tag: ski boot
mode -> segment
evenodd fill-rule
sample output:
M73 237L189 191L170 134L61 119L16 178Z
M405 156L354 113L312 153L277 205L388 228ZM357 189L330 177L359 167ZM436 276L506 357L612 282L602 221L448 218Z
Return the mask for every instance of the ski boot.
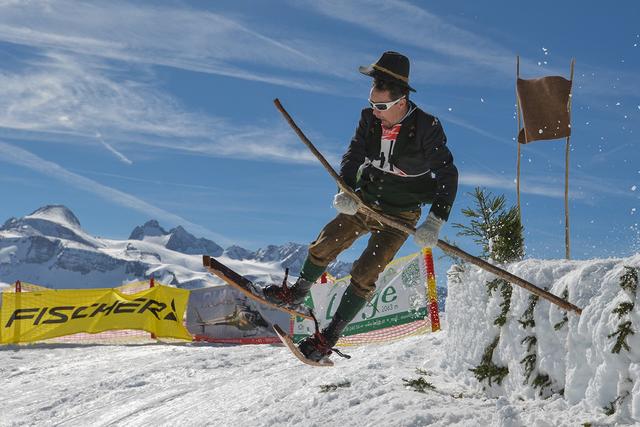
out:
M335 314L330 324L321 331L318 331L317 322L314 316L314 321L316 321L316 333L307 337L299 343L298 348L303 355L308 359L317 362L329 357L334 352L342 357L350 358L350 356L343 354L338 349L333 348L337 342L344 328L348 325L349 321L343 319Z
M301 277L290 287L287 283L287 279L288 271L287 269L282 285L269 285L263 289L263 296L265 300L277 306L284 307L297 311L301 311L302 305L313 283Z

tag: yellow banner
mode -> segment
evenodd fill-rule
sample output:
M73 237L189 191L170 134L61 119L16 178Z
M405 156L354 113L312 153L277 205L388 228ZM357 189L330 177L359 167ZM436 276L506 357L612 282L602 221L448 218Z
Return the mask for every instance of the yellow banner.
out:
M144 291L130 295L123 294L116 289L52 290L37 292L3 293L0 311L0 343L4 344L36 341L83 332L88 333L97 333L109 330L130 329L143 330L154 334L158 337L168 337L189 340L193 339L183 324L183 318L190 291L160 285Z

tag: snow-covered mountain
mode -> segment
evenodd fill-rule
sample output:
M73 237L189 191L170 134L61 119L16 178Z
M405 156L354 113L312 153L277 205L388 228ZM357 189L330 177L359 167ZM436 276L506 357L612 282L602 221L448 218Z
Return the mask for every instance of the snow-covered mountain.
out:
M133 230L128 240L113 240L94 237L83 230L77 217L66 206L50 205L41 208L22 218L9 218L0 229L0 282L12 283L18 280L56 288L82 288L111 287L128 282L147 279L152 276L161 282L187 288L194 288L222 284L220 280L205 271L201 263L201 255L206 254L216 257L252 280L265 283L272 282L281 283L286 268L290 269L290 275L297 276L306 255L307 245L288 243L281 246L271 245L253 252L235 245L225 249L211 240L196 237L180 226L167 231L155 220L151 220ZM330 266L329 272L337 277L348 274L351 263L337 262Z
M251 259L254 257L255 253L236 245L233 245L224 250L223 255L229 258L237 260Z
M207 254L214 257L220 256L223 252L223 248L214 242L204 238L197 238L188 232L181 226L174 228L167 232L160 225L157 220L150 220L143 225L135 227L128 240L146 240L161 244L168 249L186 254L195 255Z
M239 246L233 245L224 250L223 256L236 260L250 260L268 263L279 262L283 269L289 268L290 274L295 276L299 275L301 269L306 257L308 249L308 245L290 242L280 246L270 245L253 252ZM329 273L336 277L342 277L349 274L353 263L338 260L330 264L327 269Z
M93 237L83 230L77 217L65 206L44 206L24 218L10 218L0 229L0 282L11 283L18 280L56 288L84 288L111 287L128 282L147 279L152 276L163 282L190 288L206 286L215 283L203 269L200 257L194 256L189 257L152 242L129 240L120 241Z

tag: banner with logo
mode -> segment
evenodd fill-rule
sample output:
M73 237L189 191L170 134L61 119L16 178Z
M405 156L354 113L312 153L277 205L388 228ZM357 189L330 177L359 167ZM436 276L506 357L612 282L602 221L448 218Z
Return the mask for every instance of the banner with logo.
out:
M221 286L193 290L190 295L186 321L188 330L194 335L195 339L212 342L244 344L275 343L280 342L271 325L278 324L285 332L291 329L291 318L289 314L257 302L228 286Z
M191 336L182 323L190 291L161 285L130 295L125 295L116 289L52 290L33 292L2 293L2 304L0 308L0 344L30 342L79 333L97 333L109 330L128 329L144 330L157 336L191 340Z
M371 300L356 316L343 332L345 336L360 334L404 324L427 318L427 301L425 285L426 269L423 257L418 253L401 258L390 263L380 275L376 283L376 292ZM313 308L321 328L328 324L336 311L343 293L350 283L350 276L334 280L330 280L325 284L316 284L311 289L311 296L307 298L306 304ZM298 340L316 331L313 322L299 317L295 319L294 330L294 339ZM437 312L437 299L435 308Z

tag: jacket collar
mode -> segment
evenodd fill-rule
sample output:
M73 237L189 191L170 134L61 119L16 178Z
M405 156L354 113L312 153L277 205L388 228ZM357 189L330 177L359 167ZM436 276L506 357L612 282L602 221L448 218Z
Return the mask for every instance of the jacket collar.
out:
M407 112L403 117L398 123L403 123L408 117L412 115L417 108L416 104L411 101L409 101L409 107Z

